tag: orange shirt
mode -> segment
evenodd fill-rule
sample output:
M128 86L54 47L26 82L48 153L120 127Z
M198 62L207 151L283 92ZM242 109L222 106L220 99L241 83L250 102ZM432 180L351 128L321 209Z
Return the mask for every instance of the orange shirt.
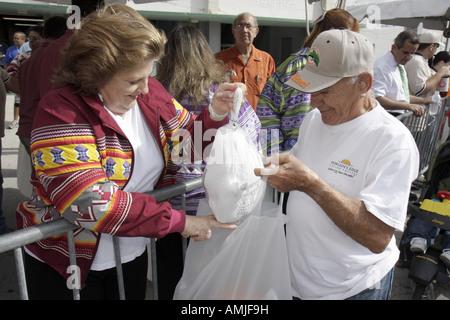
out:
M247 88L246 98L255 111L259 97L259 96L267 80L276 71L274 59L267 53L257 49L253 44L251 55L246 66L236 46L236 44L232 47L221 51L215 54L216 58L223 61L231 73L231 82L241 82L245 84Z

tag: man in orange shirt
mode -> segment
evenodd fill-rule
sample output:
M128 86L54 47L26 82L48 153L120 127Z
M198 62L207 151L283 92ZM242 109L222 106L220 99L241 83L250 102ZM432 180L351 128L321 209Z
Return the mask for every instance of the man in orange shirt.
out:
M275 71L275 63L271 55L258 49L252 44L259 31L256 17L249 13L241 13L235 18L232 31L235 39L235 46L221 51L215 54L216 58L223 61L230 71L230 77L232 82L241 82L245 84L247 88L246 98L255 111L259 96L267 80Z

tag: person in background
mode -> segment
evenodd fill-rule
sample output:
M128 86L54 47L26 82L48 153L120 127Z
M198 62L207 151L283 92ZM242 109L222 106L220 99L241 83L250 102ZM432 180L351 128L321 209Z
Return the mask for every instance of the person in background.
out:
M5 135L4 125L5 121L6 96L7 91L4 84L10 81L10 76L8 72L1 67L0 68L0 127L0 235L7 233L10 229L7 224L4 214L3 209L3 183L2 164L1 160L2 144L2 139Z
M21 31L16 31L13 36L14 45L10 46L7 51L3 59L4 63L4 67L7 71L9 65L19 53L19 49L23 46L26 40L26 34ZM19 110L20 102L20 96L15 93L15 98L13 114L13 120L8 127L8 129L15 129L18 125Z
M416 217L412 217L412 220L409 222L407 232L404 239L402 243L409 246L411 252L421 254L425 253L431 245L436 236L441 232L441 229L430 225L421 219ZM439 257L450 270L450 230L444 230L442 237L442 251ZM436 197L435 200L438 201L442 200ZM438 191L450 191L450 190L440 190Z
M221 83L229 83L228 72L222 61L215 58L206 39L199 29L189 25L179 25L172 30L165 46L165 54L159 59L155 78L161 82L170 94L187 110L197 115L209 106L215 91ZM254 111L246 99L240 111L238 120L239 124L248 134L257 147L260 148L259 137L260 122ZM196 177L204 170L204 162L198 163L192 163L188 162L180 164L177 181L184 181L192 178L191 174ZM198 200L188 204L188 213L195 214L198 203ZM200 198L204 197L204 191L198 190Z
M0 39L0 68L2 68L4 67L4 63L3 59L8 48L8 46L5 41L2 40L4 39Z
M438 72L440 69L445 67L449 68L450 66L450 53L447 51L440 51L428 60L429 66L434 72Z
M154 79L150 77L155 59L160 57L164 49L165 35L135 10L123 4L111 4L85 17L70 39L62 55L62 63L57 71L53 89L40 100L31 135L31 155L34 166L31 179L34 189L33 198L18 205L16 217L19 229L62 218L79 227L74 234L75 251L78 268L76 274L67 271L70 265L67 239L65 235L47 238L26 246L25 263L29 299L72 299L72 293L66 282L69 277L78 277L81 299L118 299L118 294L113 245L113 235L119 240L126 299L145 299L147 264L146 248L150 238L161 238L171 233L179 233L198 242L211 238L211 228L235 229L233 225L219 223L213 216L194 217L172 208L168 202L158 203L148 192L175 183L176 167L172 160L178 149L178 136L182 130L192 133L195 121L201 121L203 131L218 128L226 123L224 117L233 106L234 92L239 84L223 84L216 90L210 110L205 110L198 116L189 113ZM205 149L209 142L197 141Z
M267 156L277 153L290 150L295 144L298 138L299 129L304 118L308 112L312 109L310 105L310 95L299 91L287 85L286 82L296 73L305 67L307 59L307 53L317 35L324 31L332 29L344 28L352 31L359 32L359 21L345 10L336 8L325 12L316 20L313 30L305 40L301 50L290 55L277 69L275 73L270 76L262 91L257 104L256 112L261 121L262 129L266 130L264 135L266 142L262 141L263 151Z
M8 83L7 90L19 95L18 73L22 65L30 58L32 51L37 49L40 46L43 35L43 27L42 23L37 25L32 27L31 26L28 32L30 41L29 42L30 46L30 50L26 51L19 52L13 60L8 66L7 70L12 77ZM16 121L20 115L17 113L17 119L15 113L14 118ZM18 107L16 111L19 112L19 108Z
M232 32L235 39L235 45L230 48L220 51L215 54L216 58L224 62L230 73L230 78L232 82L237 82L244 83L247 88L246 98L254 110L256 110L258 100L261 92L267 80L275 71L275 63L273 58L267 53L256 48L253 43L259 31L258 23L256 17L249 13L240 13L234 21Z
M377 59L374 63L373 91L378 102L393 115L396 116L408 110L418 117L423 116L424 110L421 104L427 104L431 103L431 99L426 99L410 94L408 86L408 76L404 66L411 60L419 45L419 40L417 34L411 30L406 30L398 34L394 41L389 52Z
M433 57L429 59L429 65L433 73L441 72L441 68L446 68L450 70L450 53L447 51L440 51ZM443 126L447 127L440 133L444 135L439 138L444 141L447 139L450 126L450 109L444 117ZM447 91L448 89L447 82L441 79L440 87L441 83L445 86L447 86ZM448 90L446 95L448 97ZM444 92L445 95L445 91Z
M403 241L404 244L409 244L411 251L415 253L425 253L431 245L434 238L441 232L441 228L434 227L426 223L421 218L413 217L408 226L407 233ZM432 73L438 73L443 68L447 68L450 64L450 54L446 51L441 51L433 57L429 59L429 66L432 70ZM450 268L450 231L443 232L442 241L442 252L439 257L445 263L448 268ZM444 120L443 125L449 126L448 119L449 114L447 113L446 117L447 121ZM443 141L448 140L445 136ZM441 191L450 191L450 190L438 190ZM444 131L448 133L448 129Z
M216 59L207 41L199 29L193 26L185 25L179 25L172 30L165 45L165 55L158 61L156 77L184 108L197 115L198 115L210 106L213 96L220 84L229 82L228 72L222 61ZM173 234L165 237L168 242L170 239L176 243L177 251L159 250L159 255L170 255L173 259L158 259L158 275L164 277L164 273L170 273L179 276L176 282L163 285L159 282L159 299L172 299L174 290L183 273L183 256L181 239L179 234ZM248 134L259 149L259 136L260 122L253 109L245 98L244 103L239 112L238 123ZM179 182L201 177L205 167L205 161L192 162L188 159L178 164L177 181ZM205 198L205 192L202 187L186 194L186 214L196 215L199 200ZM181 209L181 200L179 196L171 200L173 208ZM157 246L164 246L164 241L156 241ZM166 261L166 265L161 265L159 261ZM180 159L184 159L182 154Z
M19 84L19 88L21 97L21 104L19 112L19 125L17 133L21 142L24 146L29 156L30 154L30 147L31 129L38 104L41 98L39 88L40 85L39 80L40 75L39 70L40 62L47 47L54 41L64 35L66 28L66 18L59 16L54 16L47 19L44 24L43 31L43 38L39 47L33 49L32 54L26 63L20 69L17 76Z
M281 192L290 191L287 208L286 236L293 296L302 299L389 299L392 285L393 273L399 254L394 235L395 228L403 230L406 215L411 183L417 178L419 166L419 156L415 141L407 128L383 109L372 96L373 44L359 33L347 30L327 30L318 35L312 45L317 54L306 67L289 80L287 84L311 95L311 104L314 109L307 115L300 128L299 139L289 154L277 154L268 159L267 168L256 168L255 175L268 175L268 183Z
M19 50L25 42L26 38L26 34L24 32L20 31L16 31L13 35L13 39L14 45L10 46L7 50L3 59L5 70L8 66L16 56L19 52Z
M435 73L429 66L428 60L433 57L439 47L444 47L439 36L434 33L424 33L419 36L419 45L417 50L410 61L405 66L406 71L408 78L409 89L412 95L423 97L431 97L435 93L442 78L450 76L450 70L447 68L441 68Z
M30 51L32 50L32 46L29 39L29 36L25 39L29 41L27 41L19 48L18 52L19 54L25 52Z
M40 63L39 72L40 76L39 81L39 89L41 97L42 97L53 88L52 82L54 75L60 64L62 59L62 52L64 47L76 29L75 27L71 26L66 31L64 35L49 44L42 56ZM104 6L104 0L72 0L71 2L73 6L78 6L80 13L80 18L82 19L95 10Z

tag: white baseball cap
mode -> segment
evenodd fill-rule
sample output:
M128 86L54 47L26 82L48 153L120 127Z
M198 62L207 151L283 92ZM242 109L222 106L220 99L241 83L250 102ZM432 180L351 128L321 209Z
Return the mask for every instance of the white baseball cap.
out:
M300 91L307 93L314 93L329 87L333 85L341 79L347 77L357 76L364 72L372 72L374 57L372 44L367 38L360 34L349 30L334 29L320 33L313 43L308 53L307 62L305 68L299 71L288 80L286 84Z
M419 41L420 43L431 44L436 43L440 45L438 46L445 47L445 46L442 42L441 36L440 36L436 33L431 33L427 32L429 33L423 33L420 35L419 36Z

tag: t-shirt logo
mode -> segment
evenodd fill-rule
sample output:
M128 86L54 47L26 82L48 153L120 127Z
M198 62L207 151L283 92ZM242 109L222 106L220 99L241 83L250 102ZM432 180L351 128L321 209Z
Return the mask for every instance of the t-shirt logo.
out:
M333 172L337 174L341 174L351 178L355 177L358 173L358 169L354 167L348 159L342 159L344 160L336 161L331 161L328 170Z

